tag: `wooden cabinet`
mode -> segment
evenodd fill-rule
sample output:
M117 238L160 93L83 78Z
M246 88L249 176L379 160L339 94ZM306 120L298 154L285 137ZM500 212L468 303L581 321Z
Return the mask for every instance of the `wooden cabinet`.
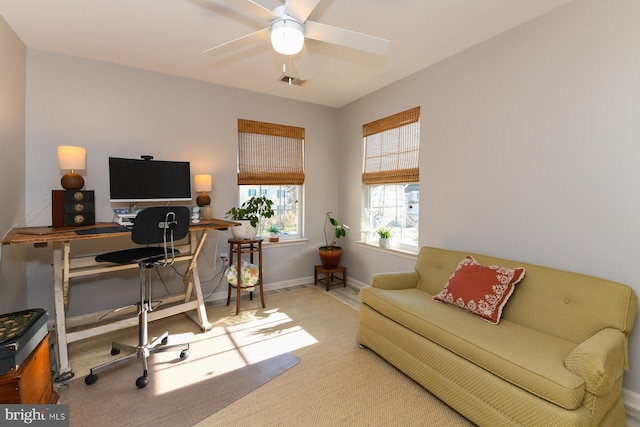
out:
M52 227L81 226L95 224L95 210L94 191L80 191L52 190Z
M48 334L19 368L4 375L0 376L0 403L5 404L51 404L57 402L58 398L57 394L53 390L53 385L50 361L49 342L49 334Z

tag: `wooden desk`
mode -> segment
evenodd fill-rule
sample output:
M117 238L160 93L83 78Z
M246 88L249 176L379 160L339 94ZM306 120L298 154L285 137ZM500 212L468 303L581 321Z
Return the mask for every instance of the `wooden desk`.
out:
M94 255L76 257L71 255L71 244L76 241L130 236L130 231L113 231L118 227L118 223L99 223L91 226L55 228L49 227L34 227L14 228L2 239L2 244L24 244L45 245L51 243L53 247L53 276L55 316L55 350L59 379L66 380L73 376L69 362L67 347L69 343L136 325L138 321L136 315L108 323L96 324L108 311L73 317L66 317L70 282L71 278L111 272L120 270L138 268L138 264L122 265L95 263ZM197 268L197 259L205 242L208 230L224 230L239 224L234 222L217 219L211 219L190 225L188 243L178 247L180 253L175 262L185 261L189 262L183 277L184 292L163 298L163 305L149 314L150 321L185 312L204 332L212 327L207 318L202 291Z

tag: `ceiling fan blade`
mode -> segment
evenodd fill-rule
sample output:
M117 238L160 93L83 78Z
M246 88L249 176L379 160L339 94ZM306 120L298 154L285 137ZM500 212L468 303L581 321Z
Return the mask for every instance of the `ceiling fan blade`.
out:
M312 21L306 21L304 25L305 29L305 37L311 39L326 42L376 54L381 55L385 53L389 47L391 41L377 37Z
M251 0L227 0L227 2L232 4L241 9L266 21L270 21L279 17L272 11L261 5Z
M257 42L263 40L269 39L270 33L270 28L265 28L255 32L205 50L201 53L207 54L220 55L228 52L229 51L238 49L249 45Z
M297 19L299 22L304 23L316 7L320 0L289 0L284 11L287 14Z

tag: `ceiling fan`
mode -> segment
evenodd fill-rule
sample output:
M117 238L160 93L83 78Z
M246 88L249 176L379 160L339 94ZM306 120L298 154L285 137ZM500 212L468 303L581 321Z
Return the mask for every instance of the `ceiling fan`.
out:
M321 0L286 0L284 4L271 10L251 0L228 0L226 1L257 17L270 23L268 27L203 51L203 53L218 55L270 38L274 50L284 55L295 55L304 49L304 39L311 39L380 55L386 52L391 42L385 39L317 22L306 20Z

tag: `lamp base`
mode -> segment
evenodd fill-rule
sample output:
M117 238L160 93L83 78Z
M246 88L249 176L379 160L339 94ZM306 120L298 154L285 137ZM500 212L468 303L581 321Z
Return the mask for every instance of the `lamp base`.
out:
M196 202L198 206L203 207L211 204L211 199L209 195L202 193L198 195L196 199Z
M71 172L64 175L61 179L61 184L64 189L69 190L75 190L73 191L81 190L84 186L84 180L82 176L73 172Z
M203 208L203 218L206 219L213 219L213 207L210 205L205 205Z

